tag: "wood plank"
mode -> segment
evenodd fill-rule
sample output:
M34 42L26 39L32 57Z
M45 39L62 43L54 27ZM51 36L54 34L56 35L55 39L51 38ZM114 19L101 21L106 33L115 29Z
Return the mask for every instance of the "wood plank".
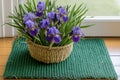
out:
M105 43L107 47L110 54L111 55L120 55L120 38L105 38Z
M4 72L5 66L0 66L0 76L2 77Z
M55 79L4 79L4 80L55 80ZM77 80L97 80L97 79L77 79ZM98 79L98 80L109 80L109 79ZM68 79L61 79L61 80L68 80ZM56 80L57 80L57 79ZM59 79L60 80L60 79Z
M14 37L8 37L4 38L0 38L0 41L9 41L14 40Z
M0 80L4 80L3 77L0 76Z
M106 44L110 47L120 47L120 44L119 46L120 42L120 38L104 38ZM112 43L112 44L111 45L111 43Z
M11 52L11 48L0 48L0 56L9 56L10 52Z
M0 56L0 66L2 66L6 65L7 59L8 61L8 56Z
M52 79L3 79L6 80L54 80Z
M120 56L110 56L111 59L114 66L120 66Z
M0 38L0 48L11 48L14 40L14 38Z

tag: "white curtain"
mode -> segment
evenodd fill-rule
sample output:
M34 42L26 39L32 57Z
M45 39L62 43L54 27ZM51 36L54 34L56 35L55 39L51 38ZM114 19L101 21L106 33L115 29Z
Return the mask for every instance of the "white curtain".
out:
M7 25L5 25L5 23L13 21L9 19L8 20L8 15L13 12L14 6L17 6L18 4L18 0L0 0L0 37L10 37L15 36L16 31L15 30L15 29Z

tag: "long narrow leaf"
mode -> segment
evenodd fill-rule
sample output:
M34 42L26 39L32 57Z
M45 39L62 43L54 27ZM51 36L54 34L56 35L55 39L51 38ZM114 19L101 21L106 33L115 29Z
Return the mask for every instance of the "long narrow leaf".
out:
M92 25L88 25L80 26L80 28L86 28L96 25L94 24L90 24Z
M33 6L36 11L36 5L35 0L32 0Z

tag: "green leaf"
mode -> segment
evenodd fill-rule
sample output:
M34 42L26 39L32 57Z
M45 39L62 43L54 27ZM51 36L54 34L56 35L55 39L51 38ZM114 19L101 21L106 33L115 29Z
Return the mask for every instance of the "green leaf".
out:
M49 7L49 0L46 0L46 8Z
M14 14L17 15L19 14L17 8L18 7L15 7Z
M75 9L76 8L76 4L75 4L72 9L73 10L71 10L68 12L69 18L70 21L72 17Z
M78 12L81 8L83 5L83 4L84 3L80 4L77 8L75 12L75 14L78 13Z
M27 4L24 4L24 5L28 12L31 12L31 10Z
M21 19L15 16L8 16L8 18L19 20L21 20Z
M34 10L33 9L31 2L31 0L27 0L27 4L29 7L30 11Z
M23 33L23 31L18 29L19 33L26 38L27 38L33 41L33 38L28 35Z
M5 23L8 25L15 28L19 28L18 25L11 23Z
M20 17L21 17L23 13L22 12L22 7L21 9L22 5L20 3L19 5Z
M40 30L39 36L42 43L42 45L46 45L46 39L45 34L45 30L41 29Z
M23 18L23 14L24 15L29 12L33 12L33 14L36 10L37 6L35 2L35 0L27 0L27 3L23 4L24 5L19 4L18 8L15 7L14 14L10 14L10 16L7 16L14 21L12 22L14 23L8 23L6 24L16 28L20 34L20 35L25 37L38 44L46 46L49 46L50 44L46 39L45 30L40 28L39 33L38 35L34 37L29 34L29 32L24 33L24 31L26 27L24 24ZM88 11L84 5L83 3L81 4L77 7L76 4L71 8L71 5L70 7L66 6L65 7L68 12L68 14L69 20L66 22L59 25L59 27L57 24L53 26L58 26L56 27L59 29L59 30L61 34L60 34L62 38L62 42L61 40L60 44L55 44L52 46L63 46L68 44L72 42L72 41L73 40L68 38L69 34L74 26L75 26L79 25L81 29L82 28L86 28L94 25L84 25L80 26L85 17L84 14L86 14L87 10ZM58 6L57 8L56 3L57 0L53 0L51 3L50 0L46 0L46 8L44 14L41 18L36 18L34 21L39 24L40 21L44 18L46 18L47 13L53 11L57 11ZM52 26L54 25L52 25L50 25Z
M80 28L87 28L95 25L96 24L92 24L90 25L80 26Z
M35 10L36 10L36 5L35 0L32 0L33 5Z
M57 0L54 0L53 3L51 3L50 7L48 4L49 7L48 12L51 12L53 8L54 9L56 6L55 5Z

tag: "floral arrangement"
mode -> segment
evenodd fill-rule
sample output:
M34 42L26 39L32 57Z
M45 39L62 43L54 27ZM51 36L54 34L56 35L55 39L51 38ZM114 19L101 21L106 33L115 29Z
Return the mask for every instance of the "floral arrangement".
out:
M91 26L91 25L80 26L85 17L84 15L87 11L86 7L82 4L77 7L75 4L73 7L68 6L62 7L63 6L57 7L56 4L56 0L55 0L51 2L50 0L46 0L45 2L40 1L37 5L35 2L35 0L28 0L27 3L23 4L19 4L18 10L16 7L13 13L8 17L12 19L14 23L6 23L9 25L16 28L18 31L20 36L23 36L28 39L37 44L45 46L63 46L68 44L72 42L77 42L83 37L85 37L84 33L81 30L81 28L85 28Z

